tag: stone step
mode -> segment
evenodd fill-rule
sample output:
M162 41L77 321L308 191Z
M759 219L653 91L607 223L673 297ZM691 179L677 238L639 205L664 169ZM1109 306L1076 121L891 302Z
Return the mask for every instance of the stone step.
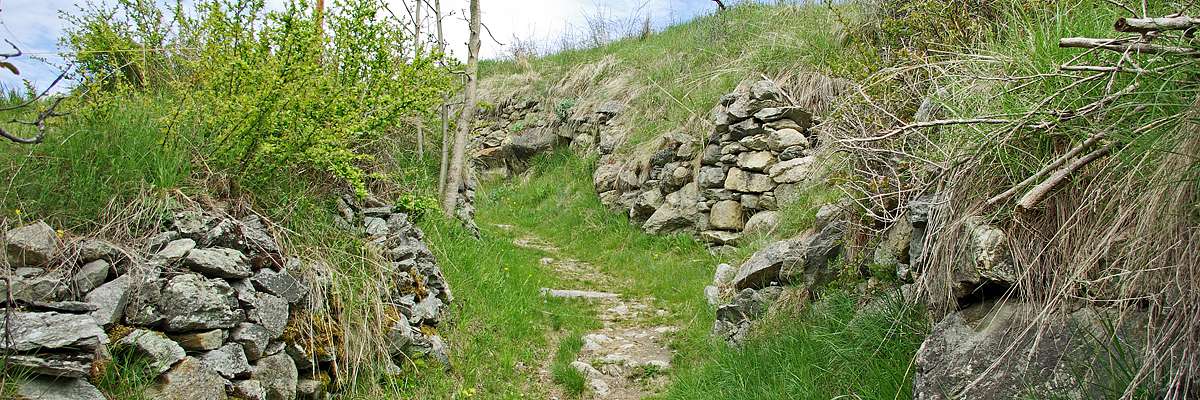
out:
M566 290L543 288L540 291L542 296L547 296L557 298L579 299L592 300L616 300L620 298L618 294L604 292L577 290Z

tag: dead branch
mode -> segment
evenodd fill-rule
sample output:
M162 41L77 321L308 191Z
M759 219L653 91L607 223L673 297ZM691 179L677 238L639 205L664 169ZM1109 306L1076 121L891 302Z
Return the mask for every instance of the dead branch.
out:
M1062 66L1060 69L1064 71L1083 72L1095 72L1118 73L1129 73L1142 74L1151 73L1151 71L1139 68L1112 66L1111 67L1101 66L1079 65L1081 66Z
M1120 32L1145 33L1158 31L1185 30L1200 26L1200 18L1185 16L1175 16L1177 17L1159 18L1121 18L1117 19L1114 25L1114 29Z
M717 4L718 8L719 11L723 11L726 10L726 7L724 3L720 0L711 0Z
M1138 42L1130 42L1129 39L1107 39L1085 38L1062 38L1058 45L1063 48L1076 48L1099 49L1114 51L1122 53L1133 52L1144 54L1163 54L1196 57L1200 56L1200 52L1194 49L1181 47L1160 45Z
M989 199L986 203L989 207L1005 200L1015 194L1020 189L1041 179L1046 175L1083 151L1106 137L1107 133L1100 133L1089 138L1079 145L1073 148L1066 153L1045 166L1034 174L1004 192Z
M954 125L977 124L1008 124L1014 121L1006 119L978 118L972 118L970 119L954 119L938 120L923 122L909 124L895 128L882 135L873 137L861 138L851 138L839 140L842 142L848 142L852 143L863 142L871 142L884 140L906 131L917 129L941 126Z
M28 138L21 137L11 134L2 128L0 128L0 136L13 142L21 144L34 144L41 143L44 139L46 129L45 122L48 118L63 115L54 111L57 107L66 97L57 97L46 110L42 111L34 121L27 122L14 120L12 122L29 125L36 127L38 133L34 137Z
M1018 205L1020 209L1027 210L1031 209L1039 203L1054 189L1074 173L1094 161L1108 154L1111 149L1112 145L1111 143L1082 157L1077 159L1067 166L1057 171L1041 183L1031 189L1019 200Z

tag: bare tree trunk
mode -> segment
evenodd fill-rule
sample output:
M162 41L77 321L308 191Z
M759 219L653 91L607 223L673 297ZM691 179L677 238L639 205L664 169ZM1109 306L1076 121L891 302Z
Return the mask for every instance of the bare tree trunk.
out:
M446 178L448 167L448 157L449 139L448 134L449 104L449 97L447 93L443 93L443 102L441 108L441 135L442 141L439 168L438 193L444 193L446 185ZM434 10L436 19L438 47L444 61L445 56L445 49L446 45L443 30L443 16L440 3L440 0L434 0Z
M444 192L443 206L446 217L452 216L457 202L459 192L464 180L464 166L467 137L470 132L476 104L476 98L478 63L478 56L480 45L480 19L479 0L470 0L470 39L468 45L468 60L466 70L466 80L465 97L463 109L460 115L459 124L455 137L453 150L447 178L447 185Z
M424 0L416 0L415 4L414 39L414 60L422 54L423 50L421 34L422 22L422 4ZM417 123L417 148L420 159L424 161L425 153L425 141L423 127L424 117Z

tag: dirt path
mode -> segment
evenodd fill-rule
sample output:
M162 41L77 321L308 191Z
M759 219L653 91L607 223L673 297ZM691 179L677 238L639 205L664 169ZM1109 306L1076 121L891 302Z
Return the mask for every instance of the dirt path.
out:
M582 299L598 309L602 327L583 336L583 346L571 366L582 373L588 383L585 398L623 400L645 398L658 393L666 386L672 356L667 335L677 330L676 327L659 324L668 311L654 308L655 298L633 298L621 290L626 287L619 278L603 273L593 265L564 256L560 249L534 236L524 235L513 241L517 246L544 252L548 256L541 259L542 266L552 269L577 287L547 288L542 295ZM565 399L561 388L554 384L550 369L555 354L552 350L539 370L539 382L547 388L553 399ZM552 349L556 349L561 336L551 338ZM515 230L510 226L498 226L506 230Z

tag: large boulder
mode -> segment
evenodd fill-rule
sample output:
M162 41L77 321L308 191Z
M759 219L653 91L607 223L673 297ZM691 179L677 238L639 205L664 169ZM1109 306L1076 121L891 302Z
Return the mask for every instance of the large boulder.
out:
M6 232L5 239L8 262L11 268L33 267L44 266L61 253L61 244L54 229L42 220L32 224L12 229Z
M1105 314L1086 309L1067 314L1061 312L1043 313L1042 307L1026 304L992 304L984 303L951 314L935 325L917 352L913 384L914 400L971 399L992 400L1020 398L1035 398L1047 395L1061 396L1065 398L1105 398L1105 394L1080 392L1089 387L1077 381L1081 372L1094 373L1093 364L1116 365L1129 360L1109 359L1120 355L1102 348L1115 342L1140 343L1135 333L1144 321L1138 322L1136 316L1125 322L1128 328L1114 329ZM1092 386L1097 391L1105 389Z

